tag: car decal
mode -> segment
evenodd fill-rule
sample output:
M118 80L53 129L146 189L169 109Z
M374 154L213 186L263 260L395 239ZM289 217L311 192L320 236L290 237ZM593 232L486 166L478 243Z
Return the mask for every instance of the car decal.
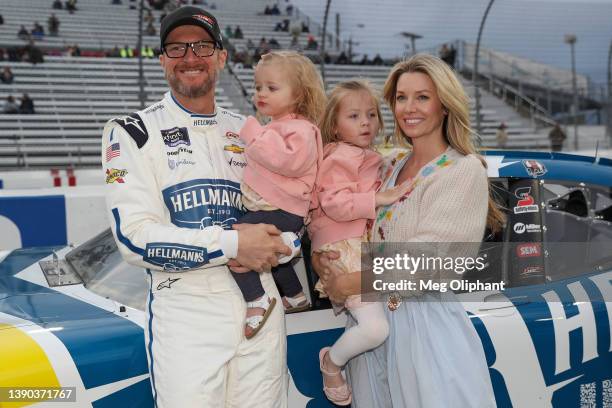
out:
M29 268L40 268L34 262L48 255L52 251L47 249L12 252L0 265L0 277L2 278L4 297L0 291L0 313L17 319L28 320L38 326L40 330L58 340L66 351L69 358L62 358L73 363L84 390L98 390L92 394L100 399L93 405L97 407L118 406L144 407L152 405L152 400L142 327L127 319L79 299L20 278L16 275ZM114 393L122 386L141 388L149 386L149 392L138 395L124 394L125 399L117 405L117 397ZM43 347L48 356L60 348L56 346ZM77 386L74 376L70 382L61 381L62 386ZM61 376L60 367L57 363L54 367L57 376ZM106 334L114 332L114 336L102 335L101 329Z

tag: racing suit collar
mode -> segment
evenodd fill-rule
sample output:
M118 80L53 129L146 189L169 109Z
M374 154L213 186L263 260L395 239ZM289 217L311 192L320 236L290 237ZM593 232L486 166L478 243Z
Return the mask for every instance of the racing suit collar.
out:
M216 104L215 105L215 110L213 114L200 114L191 111L179 103L179 102L174 96L171 91L168 91L165 96L168 104L177 116L181 118L192 126L196 127L200 127L204 126L208 127L217 125L218 123L217 119L216 119L218 111Z

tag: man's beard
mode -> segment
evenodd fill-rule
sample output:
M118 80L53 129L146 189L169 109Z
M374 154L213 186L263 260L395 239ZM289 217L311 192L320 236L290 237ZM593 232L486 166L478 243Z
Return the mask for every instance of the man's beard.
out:
M165 74L166 79L171 89L175 92L187 98L195 98L203 96L207 94L212 90L213 90L217 79L217 71L215 70L209 71L209 66L197 67L197 69L201 69L208 74L207 79L200 85L195 85L189 86L179 80L173 71L167 70Z

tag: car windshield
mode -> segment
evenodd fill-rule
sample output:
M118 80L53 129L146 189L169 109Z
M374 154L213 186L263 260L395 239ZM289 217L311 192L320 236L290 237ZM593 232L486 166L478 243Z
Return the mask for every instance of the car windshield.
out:
M65 257L66 261L81 278L85 287L101 296L114 300L124 305L141 310L145 308L148 289L145 270L124 262L119 252L110 229L108 229L83 244L72 250Z

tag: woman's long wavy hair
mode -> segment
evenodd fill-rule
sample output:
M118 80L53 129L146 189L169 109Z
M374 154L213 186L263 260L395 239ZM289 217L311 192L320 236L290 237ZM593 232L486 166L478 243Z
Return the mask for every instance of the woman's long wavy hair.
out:
M263 55L258 64L281 64L287 69L287 73L293 93L295 97L294 113L301 115L314 124L318 123L323 113L326 101L323 82L318 71L310 59L293 51L273 51Z
M421 73L426 75L430 78L434 85L443 108L448 112L444 119L443 126L443 135L447 143L461 154L466 155L472 154L479 158L486 169L487 165L483 157L479 155L473 142L474 133L471 127L469 112L469 99L462 85L453 70L441 59L427 54L417 54L396 64L392 69L385 83L383 94L384 98L390 106L394 116L394 137L397 145L410 146L410 139L402 130L395 115L395 97L399 78L405 73ZM487 221L487 225L493 232L500 231L506 218L493 199L491 193L491 186L489 183L489 197Z
M348 81L337 83L329 95L325 111L320 121L319 126L324 146L329 143L340 141L340 139L335 130L337 125L338 114L342 101L348 97L354 97L361 92L369 95L376 110L379 129L379 134L382 134L384 126L379 100L379 96L372 86L367 81L360 79L353 79ZM374 139L379 135L375 135Z

